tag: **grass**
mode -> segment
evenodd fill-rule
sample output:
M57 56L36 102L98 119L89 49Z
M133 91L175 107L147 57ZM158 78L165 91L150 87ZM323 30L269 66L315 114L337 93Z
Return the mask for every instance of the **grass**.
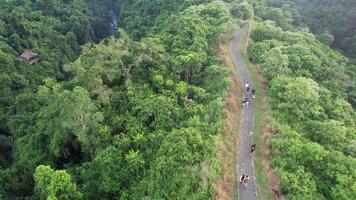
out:
M249 61L247 56L245 53L245 47L247 40L246 38L243 38L241 43L240 52L243 58L249 72L250 77L252 81L252 83L256 90L256 97L254 103L255 107L254 108L254 143L258 146L256 147L261 147L263 140L262 141L265 120L268 114L265 108L266 107L265 102L262 101L263 97L263 94L265 94L265 89L258 77L256 69ZM259 199L268 200L273 200L274 198L272 193L269 188L268 178L265 171L262 161L262 155L261 148L257 148L256 151L256 158L254 161L256 178L257 182L257 188Z

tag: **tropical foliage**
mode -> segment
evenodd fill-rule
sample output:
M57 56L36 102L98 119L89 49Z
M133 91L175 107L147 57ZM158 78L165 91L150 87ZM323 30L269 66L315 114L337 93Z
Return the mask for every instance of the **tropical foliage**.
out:
M4 48L11 49L12 55L4 53L1 90L9 96L1 96L2 130L0 137L1 156L0 181L0 197L7 199L190 199L208 199L214 196L214 184L219 174L217 160L217 140L222 124L222 109L225 89L229 83L228 72L221 64L221 60L214 51L218 44L222 25L229 22L228 10L222 3L198 1L118 1L119 19L123 29L96 44L89 43L107 34L102 28L107 16L98 14L97 6L103 11L111 5L111 1L100 3L96 1L6 1L6 19L15 16L9 10L26 9L31 13L30 17L22 15L21 20L4 20L4 26L9 27L4 34ZM26 64L15 57L27 47L41 54L40 62L32 65ZM20 34L22 29L32 25L38 25L19 37L23 43L12 43L10 34Z
M282 190L288 199L356 199L355 142L356 135L355 128L355 113L351 104L355 105L354 96L354 90L350 89L355 80L354 67L348 66L348 59L339 53L329 48L324 41L318 41L314 35L307 32L307 29L299 29L300 15L287 3L280 1L267 1L273 6L269 7L262 3L255 6L255 11L259 16L251 31L252 43L249 47L249 54L252 61L260 65L263 74L268 81L268 101L275 124L274 137L269 141L272 153L272 166L280 179ZM271 15L270 11L277 15Z

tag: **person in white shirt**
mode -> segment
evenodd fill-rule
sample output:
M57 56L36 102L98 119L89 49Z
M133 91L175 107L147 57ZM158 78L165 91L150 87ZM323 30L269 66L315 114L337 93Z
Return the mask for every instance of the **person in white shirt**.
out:
M249 82L246 82L245 86L246 92L249 92L250 86Z

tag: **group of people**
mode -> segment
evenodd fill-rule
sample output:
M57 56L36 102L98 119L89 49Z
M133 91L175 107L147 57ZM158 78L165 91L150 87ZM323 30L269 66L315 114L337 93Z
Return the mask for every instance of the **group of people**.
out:
M249 102L248 94L249 94L251 87L249 82L246 82L245 85L245 89L246 95L243 100L242 103L243 106L247 106ZM243 173L239 180L242 185L243 189L245 190L247 187L250 176L246 175ZM256 149L256 144L252 144L250 148L250 155L253 155L255 153ZM255 95L256 91L254 88L252 88L251 93L251 98L252 100L255 99Z
M249 82L246 82L245 85L245 89L247 94L251 91L250 90L251 87ZM247 106L249 102L249 100L246 94L246 97L243 99L242 104L243 106ZM252 99L255 99L255 95L256 91L254 88L251 90Z
M244 190L247 188L247 187L249 179L249 176L244 174L244 172L241 177L240 175L240 185L241 183ZM256 149L256 144L252 144L250 150L250 155L253 155L255 153Z
M247 186L249 180L249 176L244 174L241 176L240 177L240 184L242 184L244 190L245 189L247 188Z

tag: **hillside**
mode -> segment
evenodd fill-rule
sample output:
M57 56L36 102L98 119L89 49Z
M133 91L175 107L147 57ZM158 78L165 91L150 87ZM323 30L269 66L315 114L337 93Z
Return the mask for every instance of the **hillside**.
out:
M336 78L339 80L343 79L344 83L342 87L346 90L348 96L348 100L354 108L356 105L356 68L355 64L356 46L356 23L356 3L352 0L342 0L338 1L322 0L297 0L293 1L289 0L261 0L255 1L256 15L263 20L274 20L284 31L288 30L306 32L311 31L317 40L324 44L343 54L349 60L344 62L345 67L343 70L347 76ZM338 69L332 66L330 67Z
M229 13L221 3L200 1L135 1L120 1L116 2L121 28L114 36L105 38L96 44L91 43L108 35L97 22L110 25L105 13L97 13L96 7L106 10L113 2L56 1L46 2L20 1L9 1L0 9L7 15L1 19L6 31L2 33L4 48L11 49L12 54L8 55L8 50L4 51L2 74L2 92L10 94L3 97L1 110L2 122L1 142L0 197L7 199L157 199L208 199L214 197L214 184L219 176L219 167L217 163L217 141L222 125L222 110L226 88L229 83L228 72L221 64L221 60L214 52L221 37L221 25L229 22ZM16 57L27 48L41 55L37 63L30 65ZM29 11L30 15L15 12L20 9ZM19 43L12 42L13 34L19 39ZM19 20L9 19L20 15Z
M274 136L268 141L271 149L272 167L280 179L282 191L288 199L355 199L355 187L356 173L354 167L356 163L355 154L355 113L350 103L355 103L349 95L354 93L354 87L346 87L355 79L354 74L348 74L348 59L341 54L316 39L314 35L297 25L300 16L289 7L289 3L284 4L283 1L273 1L261 2L255 5L256 20L251 31L251 42L248 50L251 60L260 66L263 75L267 80L268 102L273 120L273 128ZM276 2L280 8L275 8Z
M240 121L239 108L242 97L239 86L246 76L236 75L228 62L231 52L237 56L240 42L232 41L232 34L242 36L245 29L234 30L237 21L251 28L245 63L252 78L261 70L262 75L256 97L266 99L264 110L256 106L255 118L249 113L249 129L242 133L257 133L248 139L265 136L260 127L267 127L266 122L258 119L269 118L270 136L257 142L266 152L258 148L256 157L248 157L249 164L258 163L265 158L266 166L257 166L256 181L267 179L264 173L274 173L278 178L281 190L286 199L333 199L341 200L356 199L355 140L356 71L352 61L353 50L351 21L340 21L338 14L334 20L344 29L339 32L333 29L333 21L325 21L326 30L317 28L317 17L307 18L313 12L302 7L308 2L300 0L294 2L283 0L225 0L119 0L0 0L0 140L0 199L10 200L17 199L96 199L232 199L238 186L236 165L243 164L243 159L230 158L248 150L252 140L244 145L234 144L239 140L237 128L245 127ZM29 51L39 55L33 63L20 58L21 54ZM269 187L257 181L257 192L273 193ZM113 20L121 27L113 33ZM245 68L241 57L236 67ZM231 44L230 52L221 46ZM227 194L218 194L219 189L224 190ZM343 3L340 10L349 9ZM329 2L324 8L335 5ZM339 39L331 40L333 35ZM255 192L251 186L249 192Z

